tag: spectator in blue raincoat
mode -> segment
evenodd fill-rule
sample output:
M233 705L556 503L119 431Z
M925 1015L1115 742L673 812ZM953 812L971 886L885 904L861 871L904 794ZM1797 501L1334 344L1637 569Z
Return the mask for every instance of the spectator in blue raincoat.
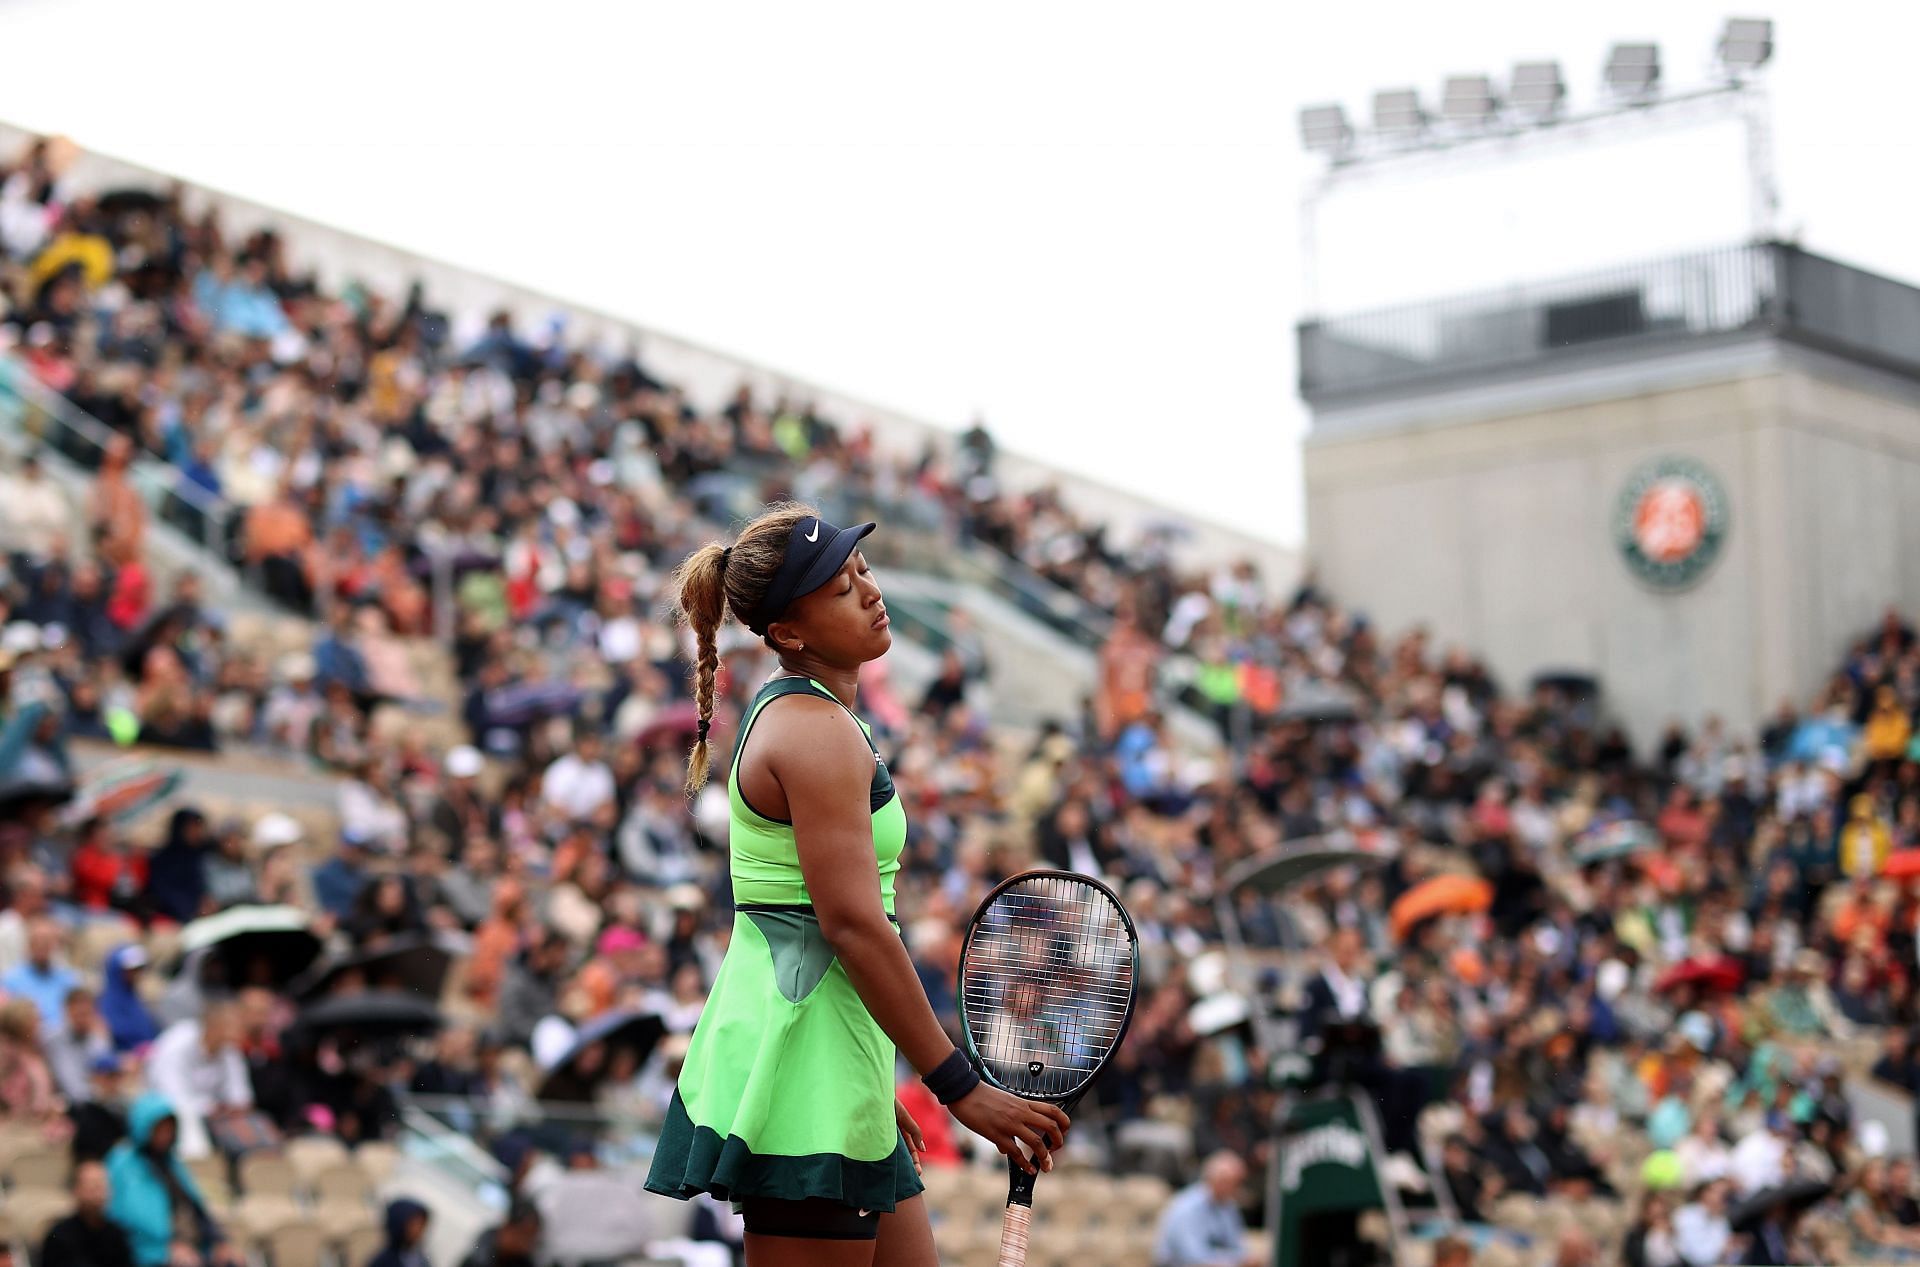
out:
M145 950L135 943L117 947L108 957L103 972L103 986L98 1002L98 1011L107 1025L115 1050L123 1053L135 1051L148 1045L158 1037L159 1026L136 988L136 974L149 963Z
M177 1155L178 1121L167 1098L150 1092L136 1100L129 1112L129 1137L113 1148L106 1161L112 1192L107 1216L127 1234L136 1267L195 1267L206 1262L238 1267L240 1260L209 1213L191 1173Z

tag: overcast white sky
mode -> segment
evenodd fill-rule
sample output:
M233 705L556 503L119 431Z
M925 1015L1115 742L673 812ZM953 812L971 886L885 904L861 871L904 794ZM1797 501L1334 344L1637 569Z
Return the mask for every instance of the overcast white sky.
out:
M1414 83L1433 96L1443 75L1559 58L1578 99L1590 99L1611 41L1658 40L1673 83L1699 82L1729 12L1774 17L1780 49L1773 76L1785 222L1813 249L1920 280L1920 167L1909 78L1920 39L1920 5L1859 0L1776 0L1754 10L1692 0L1323 4L968 4L520 3L0 0L0 117L607 309L870 399L957 426L978 410L1010 446L1287 543L1302 537L1298 444L1306 422L1293 390L1292 326L1300 308L1298 200L1310 163L1298 152L1294 120L1301 103L1335 98L1361 113L1373 88ZM1384 186L1330 203L1322 237L1328 306L1408 298L1738 238L1745 228L1737 136L1725 132L1553 162L1537 174Z

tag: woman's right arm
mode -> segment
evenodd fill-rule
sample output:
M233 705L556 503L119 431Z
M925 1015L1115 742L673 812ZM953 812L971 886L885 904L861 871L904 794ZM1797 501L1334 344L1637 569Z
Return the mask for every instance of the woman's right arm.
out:
M863 737L838 706L824 700L799 700L782 708L776 726L764 715L755 727L771 756L768 767L786 794L801 867L822 931L870 1014L922 1076L938 1067L955 1048L930 1005L900 934L891 926L882 903L869 804L874 758ZM1010 1095L983 1083L949 1107L962 1122L1011 1157L1019 1157L1016 1141L1025 1144L1045 1170L1051 1168L1051 1150L1063 1146L1069 1118L1059 1108Z

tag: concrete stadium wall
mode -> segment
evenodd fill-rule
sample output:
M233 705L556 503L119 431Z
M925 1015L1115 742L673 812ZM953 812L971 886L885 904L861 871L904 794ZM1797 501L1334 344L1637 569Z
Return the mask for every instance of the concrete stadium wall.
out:
M1920 387L1863 373L1842 375L1794 375L1783 380L1780 466L1785 482L1784 506L1789 516L1784 545L1793 561L1783 605L1805 632L1790 648L1793 681L1808 681L1831 672L1847 640L1877 621L1887 606L1895 605L1911 619L1920 607Z
M711 409L724 403L744 380L764 395L783 393L816 402L825 415L849 427L871 423L878 443L891 452L917 455L930 439L951 440L953 431L737 357L529 288L479 274L410 251L110 156L83 150L70 175L77 190L95 191L123 184L160 188L181 182L190 208L215 207L227 228L244 232L271 224L288 242L297 265L315 268L329 287L354 278L398 299L416 279L424 284L430 301L464 321L479 321L500 308L510 310L523 330L536 328L554 313L567 314L570 339L597 341L614 348L637 347L649 369L682 386L697 404ZM1191 529L1184 551L1200 562L1253 557L1274 585L1291 585L1298 575L1299 553L1220 525L1197 521L1148 499L1002 450L1001 471L1015 489L1057 483L1079 512L1114 525L1123 544L1140 527L1173 518ZM35 135L0 121L0 154L12 155ZM999 434L1002 445L1018 438Z
M1713 712L1744 733L1783 697L1802 702L1828 675L1852 637L1870 627L1889 603L1920 609L1920 393L1912 385L1799 349L1777 347L1722 378L1432 425L1372 425L1357 433L1328 428L1309 439L1306 458L1309 536L1314 564L1330 589L1362 607L1390 634L1425 623L1439 640L1479 652L1510 689L1544 668L1598 672L1612 708L1642 745L1672 718L1695 722ZM1692 457L1715 474L1731 502L1727 537L1717 562L1694 587L1677 593L1655 590L1632 575L1614 540L1613 517L1622 488L1642 461L1665 456Z

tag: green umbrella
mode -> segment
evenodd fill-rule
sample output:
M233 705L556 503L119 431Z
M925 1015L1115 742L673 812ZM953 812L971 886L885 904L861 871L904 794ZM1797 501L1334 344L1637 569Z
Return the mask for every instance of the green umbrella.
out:
M1656 847L1659 843L1658 835L1644 823L1634 820L1618 820L1590 832L1573 848L1573 858L1579 865L1589 865L1628 856Z
M310 922L308 915L297 907L282 905L240 905L188 923L182 928L179 944L181 951L188 952L221 943L240 935L261 933L306 932Z

